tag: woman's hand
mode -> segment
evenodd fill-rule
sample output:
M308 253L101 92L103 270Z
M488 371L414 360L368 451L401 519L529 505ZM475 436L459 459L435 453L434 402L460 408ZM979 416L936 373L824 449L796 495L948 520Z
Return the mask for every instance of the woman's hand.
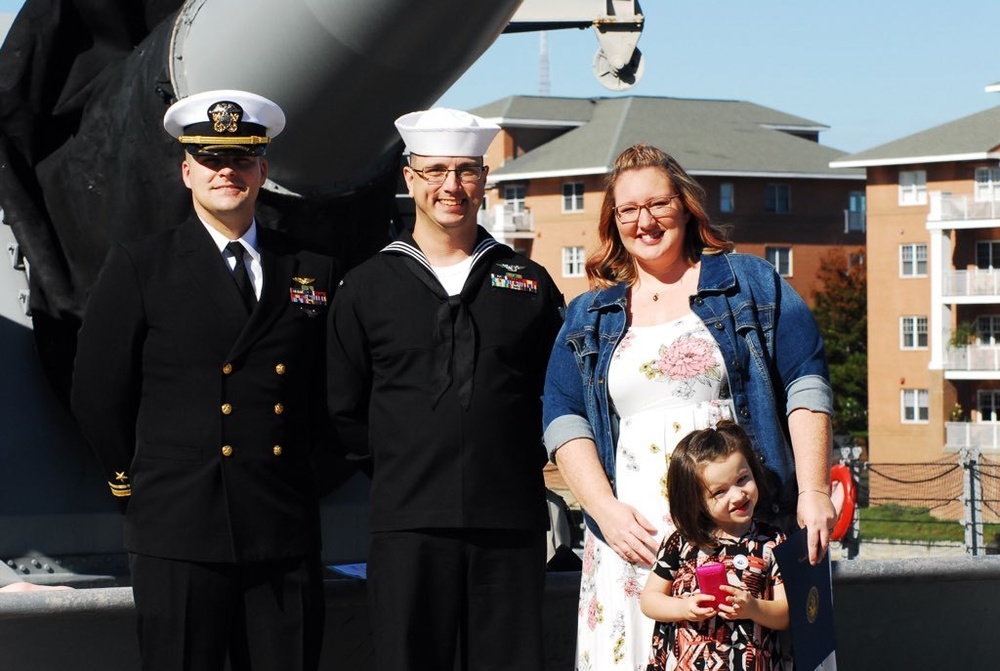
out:
M807 543L809 554L810 563L814 565L821 561L828 547L830 540L830 534L835 524L837 516L834 505L829 494L823 490L804 490L798 495L797 510L797 517L799 525L807 529L808 538Z
M658 548L658 540L655 535L657 529L633 507L609 496L598 509L590 512L597 523L606 542L617 554L628 562L651 566L655 559Z

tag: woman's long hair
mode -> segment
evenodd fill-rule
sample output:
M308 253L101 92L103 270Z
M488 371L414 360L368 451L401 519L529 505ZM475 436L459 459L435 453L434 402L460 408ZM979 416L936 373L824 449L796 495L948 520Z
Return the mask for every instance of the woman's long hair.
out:
M728 251L733 247L712 224L705 208L706 195L704 190L670 155L655 147L645 144L636 144L623 151L617 158L607 180L598 224L599 248L587 259L586 270L591 288L605 288L621 282L633 285L637 276L634 259L624 246L619 235L615 215L614 189L621 175L628 171L651 167L663 170L679 194L683 206L690 215L684 231L684 254L689 262L695 263L703 252L716 253Z
M680 440L670 457L667 475L667 494L673 523L684 538L699 548L708 550L719 546L714 533L718 525L710 514L706 499L707 494L702 475L705 464L723 459L734 453L740 453L746 460L759 491L758 505L769 498L764 469L745 431L737 423L726 420L718 423L717 427L692 431Z

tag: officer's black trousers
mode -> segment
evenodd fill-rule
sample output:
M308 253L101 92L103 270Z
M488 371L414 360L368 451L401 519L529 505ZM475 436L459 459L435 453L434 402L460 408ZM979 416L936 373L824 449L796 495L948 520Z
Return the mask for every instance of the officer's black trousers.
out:
M222 671L228 655L231 671L314 671L318 668L325 605L318 557L238 564L189 562L132 554L130 560L143 671Z

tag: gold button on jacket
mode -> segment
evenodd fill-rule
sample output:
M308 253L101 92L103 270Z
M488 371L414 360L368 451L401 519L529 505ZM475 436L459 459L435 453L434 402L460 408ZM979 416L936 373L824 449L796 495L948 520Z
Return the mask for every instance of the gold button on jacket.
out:
M281 445L274 445L273 450L273 454L276 456L281 456L282 452L282 448Z
M224 457L229 457L233 454L233 450L232 446L228 445L224 445L221 450Z
M232 405L229 403L226 403L222 404L221 409L222 414L227 415L231 414L232 410Z
M274 413L278 415L281 415L284 411L284 405L281 403L276 403L274 406Z

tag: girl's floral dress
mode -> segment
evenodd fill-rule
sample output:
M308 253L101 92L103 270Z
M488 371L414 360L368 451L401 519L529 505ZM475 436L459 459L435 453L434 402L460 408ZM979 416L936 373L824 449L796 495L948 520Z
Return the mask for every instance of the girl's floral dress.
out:
M658 527L656 545L673 530L666 498L666 468L669 456L678 440L695 428L703 428L723 418L731 418L726 372L716 343L699 318L693 313L660 325L629 328L613 356L607 381L613 407L620 419L616 461L615 490L620 500L636 508L648 521ZM582 671L628 670L644 671L649 661L654 622L642 615L638 601L650 567L628 563L623 560L588 527L584 537L584 553L579 607L576 668Z
M732 621L716 616L700 622L657 623L654 630L652 651L647 671L697 671L705 669L719 669L727 671L791 671L792 665L787 650L782 651L780 635L747 619ZM660 549L654 571L662 578L671 582L671 595L678 596L694 592L697 588L696 567L710 561L723 562L730 584L738 584L760 599L772 599L775 585L783 583L772 549L786 538L775 527L755 522L741 539L723 539L720 547L708 554L689 543L675 531Z

